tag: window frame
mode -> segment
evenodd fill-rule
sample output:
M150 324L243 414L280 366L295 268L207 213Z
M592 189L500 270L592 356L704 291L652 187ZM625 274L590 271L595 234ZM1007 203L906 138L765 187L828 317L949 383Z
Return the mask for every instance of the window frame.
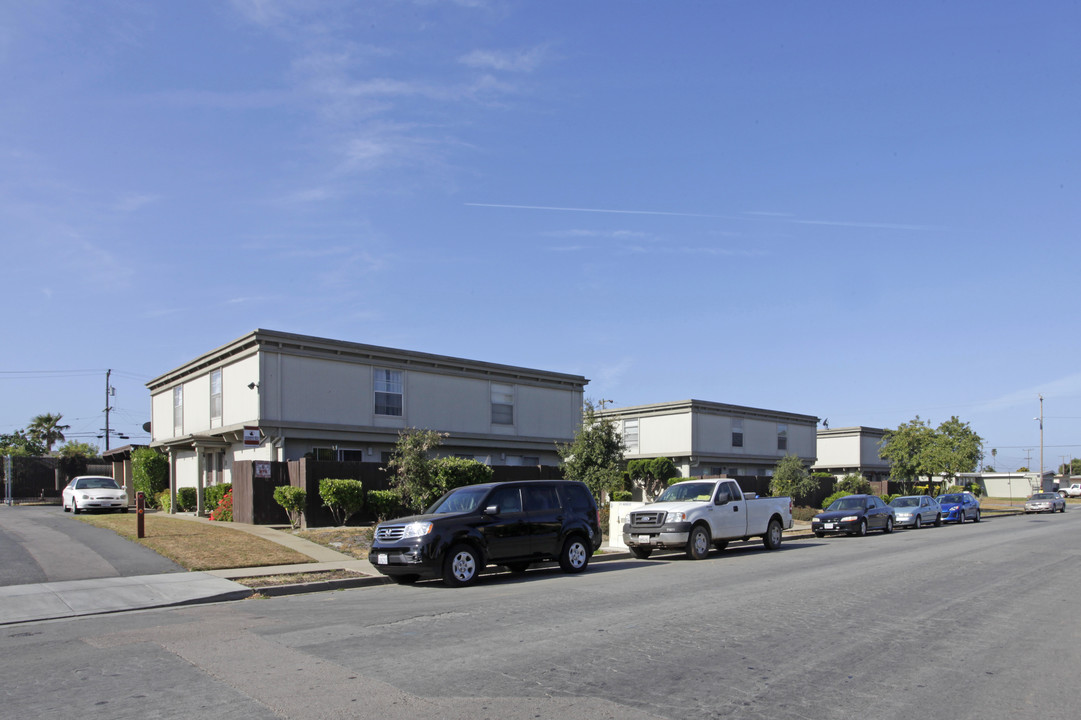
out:
M375 415L386 417L404 417L404 371L388 368L374 368L373 373L373 411ZM395 397L399 398L397 406L387 400Z

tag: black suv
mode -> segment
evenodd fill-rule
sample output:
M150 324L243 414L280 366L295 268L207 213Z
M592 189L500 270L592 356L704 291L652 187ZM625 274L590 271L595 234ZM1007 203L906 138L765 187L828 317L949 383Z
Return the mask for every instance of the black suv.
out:
M458 587L472 584L486 564L504 565L513 572L523 572L535 561L558 560L564 572L575 573L585 570L591 556L600 546L602 538L597 507L587 487L580 481L523 481L466 486L450 491L431 506L425 514L388 521L377 525L369 559L375 568L399 583L408 584L422 578L442 578L447 585Z

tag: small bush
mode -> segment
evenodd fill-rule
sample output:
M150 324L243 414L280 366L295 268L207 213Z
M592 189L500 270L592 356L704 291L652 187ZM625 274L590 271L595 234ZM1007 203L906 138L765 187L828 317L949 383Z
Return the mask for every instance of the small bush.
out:
M345 525L349 518L362 508L364 503L364 493L361 481L353 479L333 479L327 478L319 481L319 493L324 505L329 509L337 525L341 526Z
M182 487L177 489L176 493L177 503L177 510L180 512L190 512L195 510L197 505L197 489L193 487Z
M145 501L149 506L155 506L164 512L169 514L171 505L170 496L170 492L166 490L159 493L155 496L146 496Z
M224 483L226 484L212 485L204 488L204 506L208 508L217 508L226 494L231 491L231 483Z
M860 473L851 473L842 478L838 485L838 491L842 491L846 494L871 494L871 486L869 481Z
M831 504L836 500L847 495L852 494L847 492L839 490L831 495L824 499L822 503L822 509L825 510Z
M957 485L951 485L943 492L951 494L963 492L965 488Z
M233 522L233 517L232 509L233 507L233 499L231 487L221 498L216 505L214 510L210 514L210 520L214 521Z
M633 493L631 491L623 490L617 490L612 493L612 502L622 502L631 501L633 497Z
M287 485L276 487L273 493L274 500L287 512L292 528L299 528L300 521L306 505L306 491L302 488Z
M794 520L805 521L811 521L821 510L813 507L799 506L792 509L792 516Z
M401 516L404 511L398 499L398 495L394 491L388 490L372 490L367 493L367 503L370 510L376 517L378 521L382 521L392 518Z

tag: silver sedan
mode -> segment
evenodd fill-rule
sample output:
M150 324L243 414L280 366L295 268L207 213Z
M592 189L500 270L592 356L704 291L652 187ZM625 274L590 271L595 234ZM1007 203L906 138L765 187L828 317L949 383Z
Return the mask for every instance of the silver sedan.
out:
M940 505L935 498L923 495L905 496L893 498L888 505L894 508L895 518L895 524L899 527L905 527L910 526L918 530L922 525L932 524L940 527L942 522Z
M1026 514L1032 513L1049 512L1065 512L1066 502L1058 493L1049 492L1035 494L1026 500L1024 510Z

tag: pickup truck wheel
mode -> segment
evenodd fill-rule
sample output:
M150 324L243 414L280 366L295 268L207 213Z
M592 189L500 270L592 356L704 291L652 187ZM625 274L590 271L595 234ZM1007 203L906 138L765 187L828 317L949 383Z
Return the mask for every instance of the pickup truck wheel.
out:
M636 547L630 547L632 553L636 558L641 559L645 559L649 558L652 553L652 548L642 547Z
M478 554L471 546L460 544L451 548L444 563L443 580L450 587L463 587L475 582L481 568L481 564Z
M771 519L767 527L767 531L763 537L763 545L770 550L776 550L781 546L783 529L780 522L776 519Z
M576 535L568 538L565 542L561 552L559 561L561 569L565 572L570 573L579 573L585 570L589 561L590 552L585 542L581 537Z
M686 549L687 557L692 560L698 560L703 559L708 555L709 549L711 543L709 530L704 525L699 525L692 528Z

